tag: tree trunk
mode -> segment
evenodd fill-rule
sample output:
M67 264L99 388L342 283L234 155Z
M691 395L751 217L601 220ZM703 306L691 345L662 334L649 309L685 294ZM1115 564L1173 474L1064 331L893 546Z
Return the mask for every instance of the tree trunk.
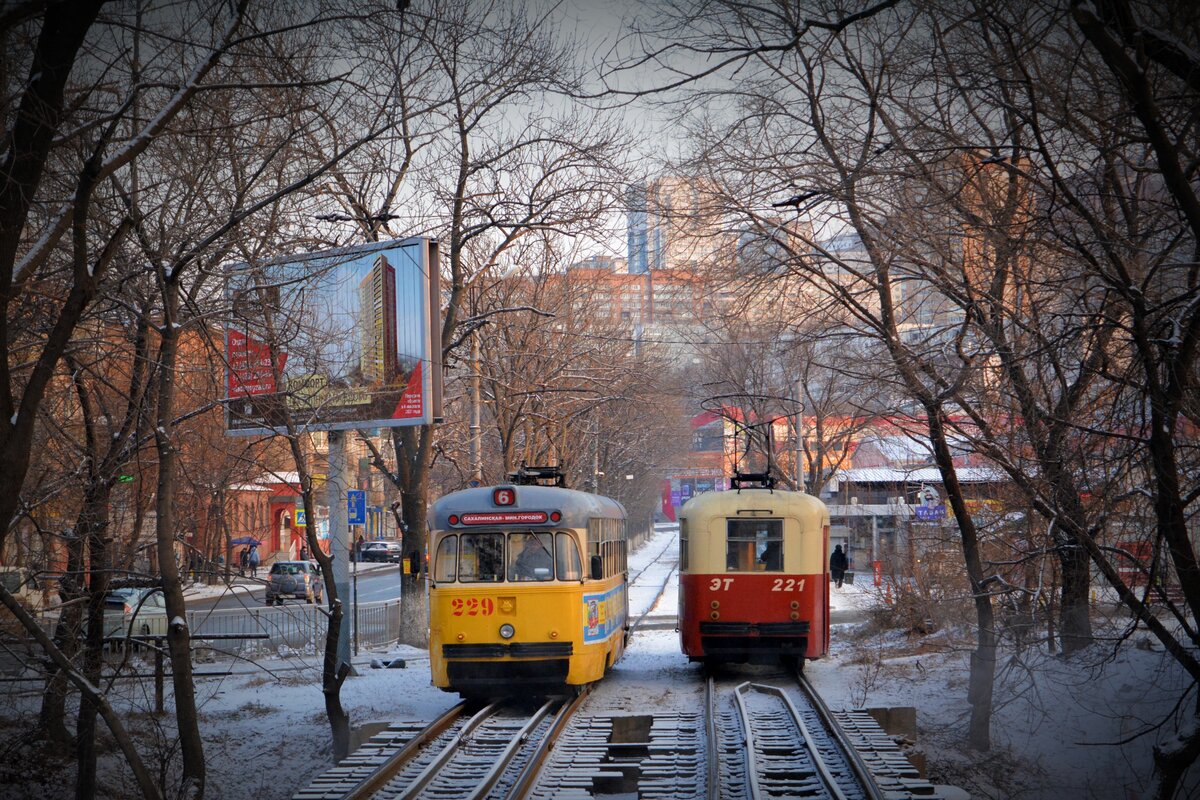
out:
M93 485L87 496L80 516L79 535L85 543L89 567L86 637L83 650L82 671L85 679L93 686L100 686L104 630L104 608L111 574L107 532L107 520L103 510L107 510L108 490L102 485ZM80 700L76 736L76 755L77 763L76 800L91 800L96 794L96 718L100 707L92 695L82 694Z
M1172 800L1176 797L1181 781L1190 767L1200 756L1200 712L1182 725L1187 730L1173 738L1174 747L1156 746L1152 749L1156 772L1154 780L1155 784L1147 795L1159 800Z
M155 439L159 463L156 497L156 534L158 561L168 620L167 645L170 657L176 720L183 764L180 797L198 799L204 796L206 775L202 740L199 729L192 672L190 633L183 621L187 619L175 549L175 520L174 507L176 448L172 440L178 336L177 318L179 306L179 287L174 280L168 279L162 282L164 311L159 358L158 388Z
M77 523L75 530L66 539L67 564L65 573L59 584L62 611L55 629L54 641L68 660L75 661L80 651L79 635L82 628L83 609L81 602L84 597L83 582L83 540L79 533L80 527ZM74 740L66 726L66 699L71 688L66 673L52 661L49 669L40 712L40 722L51 752L69 752Z
M404 557L416 556L416 562L412 566L414 576L424 576L428 541L426 517L428 500L428 479L432 457L432 442L433 426L421 426L417 428L393 428L393 442L397 458L402 513L408 529L404 536ZM423 579L416 578L402 583L402 607L399 637L400 642L419 647L428 646L428 611Z
M977 531L963 499L942 419L936 406L927 405L928 427L936 463L941 473L948 501L951 505L960 530L962 551L973 595L977 621L977 646L970 659L968 698L971 708L967 743L970 748L981 751L990 750L990 727L997 648L993 602L984 583L984 573Z
M1091 580L1091 562L1086 551L1074 544L1058 548L1062 575L1060 634L1063 655L1067 656L1089 646L1094 641L1090 615L1089 595Z

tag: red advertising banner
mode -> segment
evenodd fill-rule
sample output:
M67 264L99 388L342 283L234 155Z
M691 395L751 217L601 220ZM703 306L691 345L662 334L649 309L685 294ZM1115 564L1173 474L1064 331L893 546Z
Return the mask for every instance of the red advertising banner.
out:
M418 419L423 417L423 402L422 365L419 361L414 367L411 373L405 389L398 403L392 416L393 419Z
M270 394L276 392L276 385L271 363L270 349L267 344L259 341L231 327L228 332L228 391L230 397L240 397ZM287 352L279 353L279 371L283 373L287 358Z

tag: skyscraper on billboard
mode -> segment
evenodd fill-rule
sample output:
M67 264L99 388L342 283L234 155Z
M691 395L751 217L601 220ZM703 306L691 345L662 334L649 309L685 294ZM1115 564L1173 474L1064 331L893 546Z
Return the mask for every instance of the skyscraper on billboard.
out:
M359 284L359 298L362 320L360 331L361 346L359 367L362 375L368 385L377 387L392 384L397 376L396 270L381 253L375 260L371 269Z

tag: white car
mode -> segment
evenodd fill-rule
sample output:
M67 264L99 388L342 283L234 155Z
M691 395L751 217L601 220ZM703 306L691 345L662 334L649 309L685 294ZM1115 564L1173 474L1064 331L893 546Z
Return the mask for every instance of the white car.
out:
M131 634L137 636L165 636L167 632L167 615L164 596L161 590L148 588L123 588L110 591L105 600L104 619L104 634L105 638L116 637L124 637Z

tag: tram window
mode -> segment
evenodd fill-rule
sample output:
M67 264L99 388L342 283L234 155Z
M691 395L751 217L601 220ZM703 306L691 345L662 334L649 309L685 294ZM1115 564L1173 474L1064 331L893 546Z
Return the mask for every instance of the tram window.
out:
M435 558L434 569L434 582L454 581L457 569L457 553L458 537L454 535L449 535L442 538L438 545Z
M508 580L513 581L545 581L554 579L553 534L547 533L514 533L509 535Z
M557 576L559 580L577 581L582 579L582 570L579 551L575 541L571 535L559 532L556 537L556 566Z
M782 571L783 566L782 537L783 520L741 519L730 519L727 523L726 571Z
M459 580L465 582L498 582L503 580L504 552L504 535L500 533L474 533L461 535L460 558L458 568Z

